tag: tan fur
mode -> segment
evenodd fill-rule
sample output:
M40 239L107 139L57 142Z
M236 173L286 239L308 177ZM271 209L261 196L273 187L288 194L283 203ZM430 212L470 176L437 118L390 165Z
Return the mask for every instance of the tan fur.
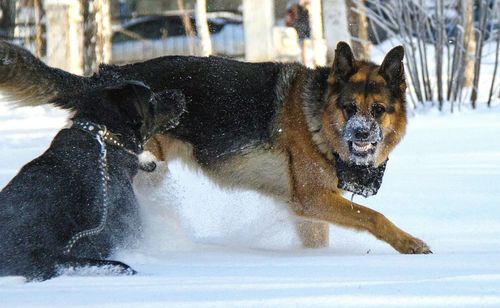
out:
M278 150L273 151L268 148L253 148L248 153L224 160L216 165L204 166L203 167L196 163L192 153L192 146L188 143L182 142L167 135L158 135L154 136L147 142L145 148L159 159L166 161L179 159L189 167L195 170L200 170L222 188L242 188L255 190L278 199L285 200L289 194L288 179L288 166L285 154Z

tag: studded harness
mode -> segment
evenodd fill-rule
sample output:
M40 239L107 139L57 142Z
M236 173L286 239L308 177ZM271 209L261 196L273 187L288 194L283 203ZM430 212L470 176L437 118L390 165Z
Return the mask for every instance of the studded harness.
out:
M76 128L88 133L95 139L99 146L98 170L100 175L100 186L102 198L101 211L101 215L99 223L96 227L79 232L72 236L69 241L63 249L63 253L68 256L76 242L85 237L93 236L99 234L105 227L108 216L108 185L109 177L107 159L107 153L106 144L116 146L130 154L137 155L136 153L126 148L120 140L103 125L96 124L90 121L78 120L73 120L73 124L72 128ZM137 149L142 150L142 144L139 144Z

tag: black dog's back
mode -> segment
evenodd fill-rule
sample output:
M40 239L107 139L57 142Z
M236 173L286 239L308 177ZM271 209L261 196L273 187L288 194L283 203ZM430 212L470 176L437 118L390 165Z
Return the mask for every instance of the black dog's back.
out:
M98 145L87 133L72 129L63 129L54 139L48 150L38 158L24 166L16 177L0 193L0 261L0 275L21 275L33 279L45 279L53 276L57 266L98 265L108 261L100 260L109 256L112 248L124 241L127 234L133 234L139 231L139 219L131 184L131 178L137 171L137 158L114 149L110 150L110 178L109 185L112 199L109 204L120 204L120 208L110 207L110 214L113 218L100 235L90 238L84 238L76 244L70 256L63 255L64 247L76 232L95 227L100 218L99 199L101 194L99 185L98 158Z
M155 91L171 88L181 89L186 98L188 111L179 125L173 129L169 133L182 140L188 141L195 146L194 153L200 164L208 163L215 158L249 145L260 143L269 139L271 132L270 124L276 115L276 98L275 87L284 64L270 63L247 63L216 57L202 57L166 56L141 63L121 66L101 66L99 75L94 77L101 82L113 78L135 79L144 81Z

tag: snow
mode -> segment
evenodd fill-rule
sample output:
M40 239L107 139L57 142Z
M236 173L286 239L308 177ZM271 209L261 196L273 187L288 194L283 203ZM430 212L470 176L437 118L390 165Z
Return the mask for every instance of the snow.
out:
M300 306L349 307L426 307L439 306L500 307L500 301L500 132L500 107L496 99L493 109L487 110L482 103L479 111L470 111L465 104L457 114L439 113L428 105L411 116L406 137L390 157L382 186L377 195L366 199L356 195L355 201L381 212L402 229L426 241L434 255L400 255L386 244L369 235L335 227L330 228L331 248L315 250L302 250L294 230L292 219L284 206L250 191L223 191L198 172L175 162L168 166L169 172L166 180L138 178L137 187L145 223L145 237L140 247L120 251L114 258L132 266L139 274L135 276L107 276L93 267L76 273L68 270L64 276L40 283L25 283L21 277L0 277L0 307L65 307L69 306L130 307L278 307ZM0 103L0 187L4 186L18 171L20 167L43 152L56 132L65 125L67 114L49 107L24 108L12 109ZM488 92L492 69L493 50L490 45L485 50L482 73L481 102ZM375 62L379 62L394 43L390 42L374 50ZM160 164L157 169L166 171L167 166Z
M426 241L433 249L434 255L400 255L387 245L366 234L331 226L331 249L301 250L291 219L285 208L269 199L247 191L226 192L213 185L202 175L175 162L169 166L170 174L165 182L154 185L138 185L146 223L146 237L141 247L119 252L115 259L124 261L140 273L135 276L104 276L93 268L40 283L26 283L19 277L0 277L0 307L58 307L75 306L138 307L220 307L361 306L365 307L438 306L500 306L500 146L500 109L468 111L452 114L441 114L433 110L418 113L410 118L407 135L391 156L381 189L376 196L366 199L356 196L354 200L381 212L406 231ZM21 166L43 152L58 129L65 125L66 113L46 107L10 109L0 104L0 187L4 186L17 172Z

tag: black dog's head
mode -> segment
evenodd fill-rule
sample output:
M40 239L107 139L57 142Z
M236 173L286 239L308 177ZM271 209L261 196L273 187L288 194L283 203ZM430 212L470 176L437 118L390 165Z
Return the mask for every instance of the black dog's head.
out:
M120 137L121 141L127 144L133 143L135 144L144 142L155 133L165 131L177 125L180 117L185 112L185 100L183 94L177 90L171 90L155 93L146 85L138 81L125 81L113 85L100 87L74 97L70 97L53 101L56 105L75 111L73 119L84 119L105 126L113 133Z

